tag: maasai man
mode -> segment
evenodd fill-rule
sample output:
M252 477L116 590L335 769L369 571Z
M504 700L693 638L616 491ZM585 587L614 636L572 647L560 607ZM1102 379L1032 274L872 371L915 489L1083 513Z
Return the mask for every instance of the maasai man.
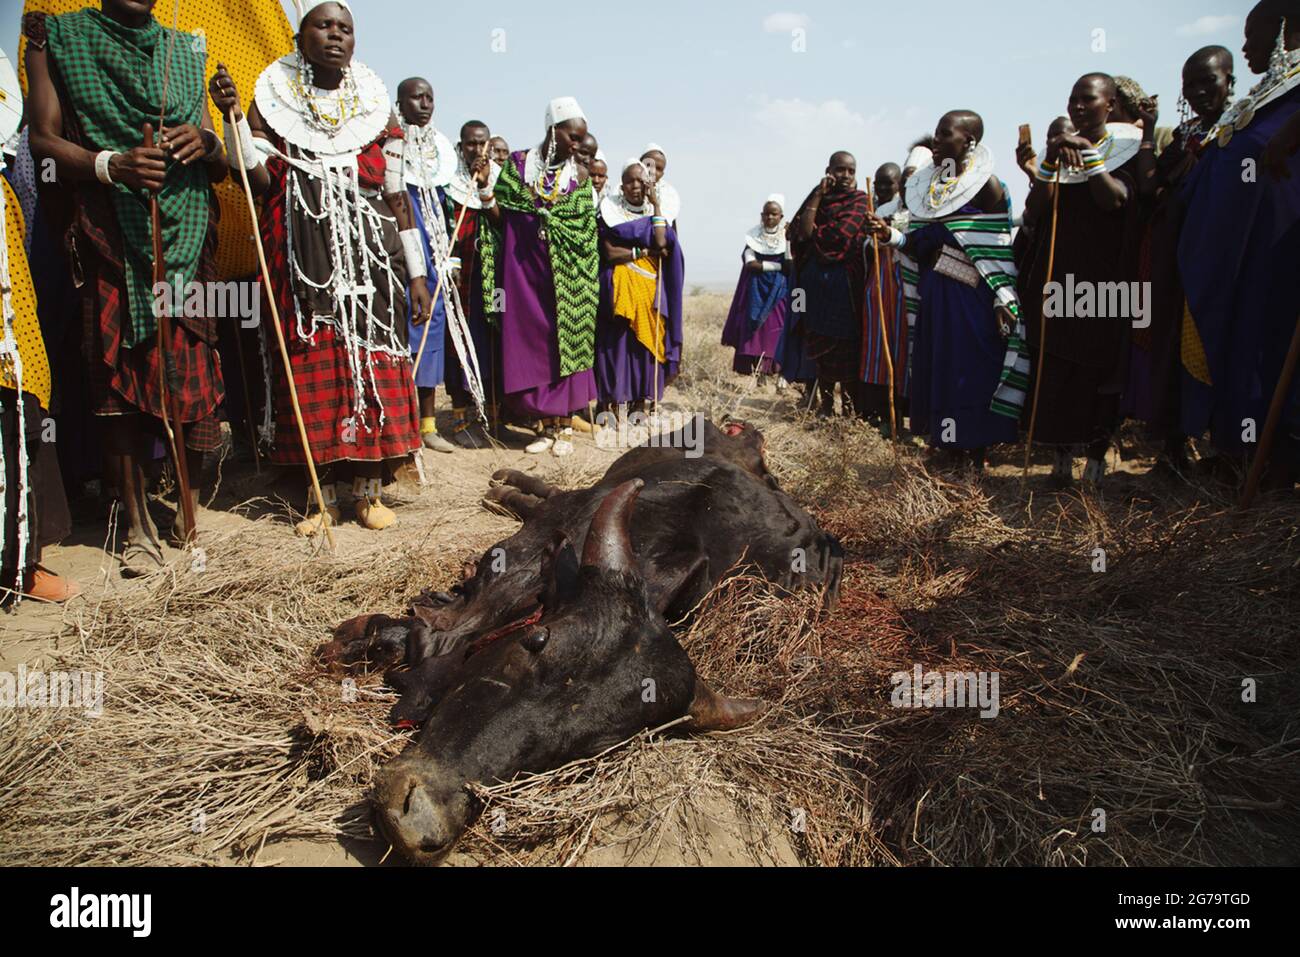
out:
M634 412L643 410L647 400L661 400L667 383L678 374L683 340L682 301L685 262L676 236L663 213L649 170L638 160L628 160L624 167L620 194L603 199L599 213L602 260L600 310L597 323L595 368L599 401L608 409L630 403Z
M1105 458L1118 423L1120 395L1125 381L1123 354L1131 325L1140 322L1141 292L1128 285L1137 278L1135 261L1126 248L1136 209L1136 160L1143 132L1133 125L1108 122L1118 101L1115 83L1108 74L1093 73L1079 79L1070 96L1068 112L1078 134L1064 133L1051 141L1028 200L1026 218L1038 224L1027 259L1028 270L1021 278L1020 293L1032 354L1037 358L1044 333L1047 347L1035 375L1040 376L1034 441L1055 448L1052 485L1064 488L1072 483L1075 447L1086 446L1085 482L1099 484L1105 473ZM1058 169L1061 177L1054 272L1049 278L1052 205Z
M516 414L542 419L542 435L526 449L531 454L567 455L572 452L570 417L596 399L594 364L595 325L599 299L599 255L595 214L587 172L577 164L574 153L587 132L586 118L576 100L566 96L552 101L545 114L546 136L538 146L511 154L494 189L494 201L484 203L489 220L501 231L499 243L495 231L484 233L485 288L499 289L505 309L501 314L503 389Z
M440 290L437 276L451 272L449 228L445 220L444 191L456 167L456 155L450 141L432 124L436 100L431 84L422 77L404 79L397 89L397 102L404 147L404 181L425 254L426 281L431 297L439 290L431 318L412 315L408 306L408 335L413 362L419 357L416 378L420 409L420 434L424 447L442 453L452 453L456 448L436 431L436 390L445 380L446 345L450 342L448 311L461 315L459 297L450 297L450 279L444 279Z
M52 388L51 372L39 324L34 286L27 259L25 224L19 200L6 178L0 178L0 305L4 319L0 329L0 546L0 603L7 604L15 594L62 604L81 592L77 585L41 565L42 549L63 539L70 531L71 522L54 447L47 441Z
M227 124L228 147L238 124L244 153L232 159L248 170L253 191L262 197L261 232L271 266L271 283L285 337L313 458L320 467L327 509L299 523L298 532L306 536L340 520L340 504L351 493L356 518L363 527L382 531L397 520L381 499L383 480L419 448L418 413L406 327L407 292L413 316L431 316L431 295L426 279L426 253L406 189L401 130L382 79L353 57L355 34L351 7L343 0L305 0L295 52L269 65L257 81L251 109L245 117L233 79L220 64L208 87L217 110L228 117L233 109L237 124ZM277 362L272 460L281 465L305 465L284 369Z
M890 406L888 392L892 374L896 420L893 428L900 428L906 411L907 379L907 319L900 264L892 247L882 246L879 251L881 281L879 303L876 294L875 267L872 240L868 239L865 251L864 290L865 317L860 373L863 384L860 415L887 424ZM901 184L902 170L897 164L888 163L878 167L873 180L877 217L893 225L895 216L902 208ZM888 331L889 359L887 363L882 333Z
M760 211L760 222L745 235L741 274L722 333L722 345L734 348L733 371L740 375L756 375L761 388L766 376L780 371L777 353L790 305L790 282L793 271L793 258L786 236L784 213L785 197L781 194L772 194Z
M499 369L500 363L499 338L487 322L488 308L484 304L483 268L479 250L481 230L485 228L482 215L485 199L490 202L493 188L501 170L489 157L490 130L485 123L473 119L462 126L457 150L458 166L446 191L449 202L448 216L452 224L462 223L453 249L460 302L464 308L474 352L472 367L467 374L450 340L447 351L447 387L453 406L452 440L464 449L481 448L487 441L475 426L481 419L473 390L475 375L482 389L491 430L495 431L501 398Z
M1246 17L1244 53L1252 73L1264 75L1245 98L1224 112L1182 190L1187 209L1178 255L1190 318L1183 331L1183 429L1188 435L1199 436L1208 428L1215 448L1228 455L1251 454L1262 432L1300 312L1300 287L1296 267L1300 259L1300 161L1288 147L1300 129L1300 7L1296 0L1264 0ZM1300 464L1300 377L1292 382L1267 484L1290 487ZM1258 165L1265 167L1257 178L1242 173Z
M816 363L821 399L820 414L833 416L835 385L840 384L843 413L850 416L859 403L859 395L863 305L862 296L865 283L863 248L868 236L869 197L856 186L857 161L852 154L842 150L832 154L823 178L807 197L794 221L798 275L796 296L800 290L806 299L806 315L804 319L809 355Z
M871 222L877 237L900 249L920 265L919 308L913 354L910 402L912 432L929 437L929 444L955 465L967 455L975 469L983 469L985 449L992 444L1015 442L1029 374L1015 287L1016 269L1010 260L1011 214L1009 191L995 174L992 152L983 144L984 126L980 115L963 109L942 116L936 129L932 163L920 168L910 177L906 193L910 232L906 236L877 216Z
M104 0L103 7L57 16L30 14L25 20L32 152L38 163L54 160L59 192L71 203L71 223L64 223L86 321L83 343L93 408L102 423L107 471L127 514L127 541L121 553L123 574L144 575L163 567L161 540L148 512L143 464L151 459L164 413L184 436L184 450L195 504L204 452L217 448L221 439L216 413L224 394L217 344L217 321L190 292L216 277L212 258L216 241L211 184L227 176L226 154L211 126L202 95L205 55L192 36L164 29L152 16L153 0ZM185 293L183 308L175 308L164 358L159 352L155 307L181 306L154 295L150 205L147 190L158 194L167 282ZM177 545L191 538L180 507L170 538ZM160 372L165 360L171 407L165 408ZM142 146L145 125L159 136L153 148ZM166 104L157 103L169 65Z
M1185 302L1177 258L1178 240L1184 213L1179 196L1180 187L1195 164L1207 135L1217 124L1230 99L1233 80L1233 57L1225 47L1211 46L1194 53L1183 67L1183 120L1157 158L1155 108L1138 116L1143 122L1143 140L1136 163L1141 215L1137 242L1139 281L1151 283L1151 326L1133 330L1127 383L1120 414L1143 421L1153 437L1164 442L1157 469L1181 472L1188 463L1185 437L1181 430L1179 399L1181 391L1181 341Z
M667 163L666 153L659 145L652 143L645 148L640 158L654 173L654 187L659 199L664 215L668 219L669 225L676 229L681 207L680 193L665 178Z
M499 168L504 168L508 161L511 154L511 151L507 141L503 137L497 136L493 136L489 142L489 150L490 158Z

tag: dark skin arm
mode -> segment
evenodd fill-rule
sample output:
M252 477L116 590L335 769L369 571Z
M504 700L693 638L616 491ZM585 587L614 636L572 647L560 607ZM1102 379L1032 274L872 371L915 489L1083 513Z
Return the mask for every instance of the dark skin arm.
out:
M1140 197L1149 198L1157 194L1159 187L1157 175L1157 160L1155 147L1156 128L1158 120L1158 109L1154 108L1149 112L1140 112L1139 116L1143 123L1143 140L1136 160L1137 180L1137 190Z
M213 103L221 114L228 120L233 112L236 123L244 117L237 89L232 78L223 64L219 63L209 86L209 92ZM261 197L270 189L271 183L269 174L261 162L253 169L248 171L249 182L255 197ZM249 124L254 136L264 140L269 140L267 129L255 103L248 117Z
M1129 200L1129 190L1124 183L1107 172L1089 178L1088 184L1090 195L1098 207L1104 211L1113 212L1123 208ZM1082 154L1084 150L1093 148L1093 143L1085 137L1075 134L1064 134L1052 140L1049 145L1047 158L1048 162L1059 162L1063 160L1071 167L1083 168Z
M31 129L30 146L36 161L54 159L57 178L65 182L97 182L94 167L96 152L81 147L63 138L63 118L56 90L49 72L47 52L28 45L26 56L29 84L27 113ZM165 179L168 155L162 148L146 148L139 146L112 158L108 171L114 181L135 189L161 190Z
M822 200L833 184L832 178L828 174L811 192L800 209L793 224L794 239L798 241L808 241L813 236L816 226L816 218Z

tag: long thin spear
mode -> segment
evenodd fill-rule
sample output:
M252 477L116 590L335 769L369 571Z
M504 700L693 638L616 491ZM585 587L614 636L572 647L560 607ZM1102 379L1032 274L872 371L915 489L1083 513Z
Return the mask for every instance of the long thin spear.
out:
M1048 267L1043 293L1043 301L1040 313L1040 345L1037 365L1034 376L1035 382L1022 478L1022 487L1028 481L1043 373L1047 325L1046 319L1048 290L1053 278L1058 222L1060 188L1060 169L1058 164L1053 183L1053 204Z
M895 380L893 358L883 308L883 290L880 263L879 240L873 235L872 240L874 263L874 286L884 354L886 362L888 389L888 402L891 443L898 443L898 427L895 408ZM875 216L876 209L871 190L867 189L867 194L871 216Z
M321 515L321 523L331 550L337 547L328 520L328 514L311 450L285 340L258 222L256 206L247 171L242 162L243 150L242 137L239 126L234 119L233 106L225 120L233 128L236 151L241 160L237 163L252 223L253 235L261 272L272 314L272 323L286 374L292 406L316 502Z

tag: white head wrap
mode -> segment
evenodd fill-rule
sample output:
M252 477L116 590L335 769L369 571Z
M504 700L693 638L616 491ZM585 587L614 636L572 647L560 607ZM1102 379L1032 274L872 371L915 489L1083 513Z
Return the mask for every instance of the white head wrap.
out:
M640 158L629 158L624 163L620 172L625 172L629 169L635 167L644 171L644 167Z
M603 150L598 148L594 160L604 163L608 166L608 160L606 155Z
M572 97L561 97L552 100L548 106L545 117L545 124L548 129L566 121L576 119L587 119L576 99Z
M903 169L920 169L933 163L933 154L931 150L923 146L917 146L910 152L908 157L904 164Z
M784 194L778 193L773 193L766 199L764 206L768 203L775 203L781 207L783 214L786 203L786 198Z
M662 147L657 144L652 142L644 148L641 155L644 156L652 152L658 152L666 156L666 152Z
M298 25L300 27L308 14L318 7L329 2L336 2L351 13L352 9L347 0L294 0L294 4L298 14Z

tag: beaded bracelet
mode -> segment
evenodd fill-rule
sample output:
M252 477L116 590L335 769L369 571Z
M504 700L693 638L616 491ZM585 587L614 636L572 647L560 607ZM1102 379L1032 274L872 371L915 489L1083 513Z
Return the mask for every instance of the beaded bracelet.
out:
M1049 162L1045 160L1040 163L1036 173L1036 178L1041 181L1046 182L1050 182L1054 181L1058 168L1058 164Z

